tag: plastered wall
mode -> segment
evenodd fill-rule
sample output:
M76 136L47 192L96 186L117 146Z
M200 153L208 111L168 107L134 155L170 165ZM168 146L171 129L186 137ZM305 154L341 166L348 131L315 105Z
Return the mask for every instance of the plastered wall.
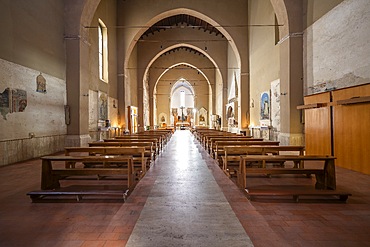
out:
M89 53L89 74L88 72L89 80L89 91L88 95L89 99L89 133L93 140L96 139L96 133L98 129L99 111L98 92L107 94L108 100L108 114L107 116L110 121L112 126L118 126L118 101L117 78L117 68L116 45L116 30L115 26L116 22L116 2L113 0L102 0L98 7L94 16L89 29L89 42L90 46ZM99 79L98 48L98 31L97 27L99 24L99 19L105 24L107 32L108 62L108 78L104 81Z
M177 95L171 95L171 91L174 85L179 79L184 78L190 83L195 94L194 101L194 108L198 110L202 108L210 109L209 104L208 105L210 94L209 87L208 83L202 75L198 74L197 70L184 66L179 66L178 69L171 70L167 73L161 77L156 87L157 91L156 97L157 101L156 107L157 105L156 113L157 111L157 116L161 113L165 113L171 116L171 108L170 110L171 99L178 103L180 99ZM186 102L190 102L190 100L194 97L187 94L186 98ZM157 118L157 122L161 120ZM166 124L170 124L169 120ZM214 77L209 79L214 80ZM187 104L186 107L191 106Z
M249 0L249 23L252 25L267 25L265 26L250 26L249 31L250 67L250 122L251 126L261 126L261 109L260 105L261 94L264 92L270 92L271 88L271 82L272 82L280 78L280 58L279 47L276 43L275 36L275 27L268 25L273 25L275 22L275 13L269 0Z
M345 0L308 0L310 1L306 1L306 5L302 6L304 7L304 11L306 14L304 22L305 26L306 27L311 26L313 23L319 19L329 11L339 4Z
M2 30L0 46L0 58L28 68L34 69L61 79L65 79L65 54L64 31L64 5L63 1L16 0L18 1L0 1L0 29Z
M59 151L63 149L64 145L64 137L66 133L65 114L64 105L66 105L66 89L64 81L47 74L41 74L45 81L45 88L41 91L37 93L37 84L36 79L40 74L40 72L29 68L0 59L0 92L3 93L6 88L13 90L21 90L25 93L22 101L26 100L26 105L24 105L22 111L19 108L20 104L13 102L13 112L7 112L5 101L6 96L2 93L2 100L1 109L2 115L0 119L0 165L4 165L31 158Z
M0 1L0 14L1 18L0 25L2 32L0 47L0 94L7 88L14 90L22 90L27 105L22 111L18 110L0 117L0 165L5 165L59 151L64 147L66 129L64 107L66 103L65 64L64 21L64 5L62 1L18 0L20 1ZM45 83L45 87L37 92L36 78L41 74ZM2 100L2 108L7 108L3 104Z
M321 92L363 84L370 82L370 65L369 60L370 48L369 44L370 40L370 1L366 0L346 0L327 13L305 30L304 35L304 42L305 82L305 89L304 94L308 95Z

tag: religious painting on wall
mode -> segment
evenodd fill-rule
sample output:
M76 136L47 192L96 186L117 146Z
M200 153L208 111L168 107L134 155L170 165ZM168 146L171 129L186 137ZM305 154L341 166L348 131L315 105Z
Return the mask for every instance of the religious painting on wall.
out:
M235 127L237 124L237 119L235 115L235 103L237 102L231 102L226 105L226 120L228 124L228 127Z
M271 104L270 102L271 107L270 111L271 119L271 124L275 131L280 132L280 86L280 81L279 79L272 82L271 83Z
M99 116L99 120L107 120L108 118L108 99L107 94L99 91L98 102Z
M17 89L13 89L12 92L12 111L10 112L23 112L25 109L27 105L27 93L25 90Z
M263 120L269 120L270 118L270 101L269 92L264 92L261 94L260 109L260 119Z
M10 113L21 112L23 112L27 106L27 93L25 90L17 89L13 89L7 88L2 92L4 93L0 93L0 112L3 117L4 120L7 120L6 115Z
M201 107L198 112L199 116L198 115L199 119L199 125L202 126L207 126L207 122L208 112L204 107Z
M7 88L1 93L0 94L0 112L3 117L4 120L7 120L6 115L10 112L9 105L9 93L10 89L8 88Z
M41 72L36 78L36 82L37 86L36 91L42 93L46 93L46 79L42 76Z

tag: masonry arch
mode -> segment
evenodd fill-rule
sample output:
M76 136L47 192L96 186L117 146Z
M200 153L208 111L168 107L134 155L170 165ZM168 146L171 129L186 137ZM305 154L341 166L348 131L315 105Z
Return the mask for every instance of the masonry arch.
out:
M144 101L143 107L144 125L152 125L156 123L156 106L157 106L156 88L157 84L165 73L179 65L185 65L196 70L198 74L202 76L204 81L208 84L209 90L209 101L208 104L210 109L215 109L214 105L209 103L214 101L215 93L216 89L214 85L215 84L214 73L218 74L218 81L222 84L222 78L226 77L219 68L220 65L208 54L198 47L191 44L185 44L176 44L165 48L158 53L148 62L143 78L143 93ZM188 57L185 55L176 58L175 53L181 50L186 50L193 55ZM165 63L161 63L158 65L159 61L169 52L172 57ZM199 58L194 60L194 56ZM144 98L151 98L148 100Z
M174 92L180 88L184 91L186 91L187 102L191 102L191 104L186 104L186 109L191 108L195 110L190 113L191 114L196 115L196 109L200 109L201 107L205 107L208 109L212 109L212 99L214 94L211 87L209 78L200 69L193 65L182 62L183 63L178 63L171 66L161 73L155 80L155 85L153 91L153 106L151 109L151 115L153 119L153 123L158 123L158 113L165 112L172 116L172 109ZM174 124L173 120L170 124Z
M219 58L216 62L216 56L212 53L212 49L207 50L205 43L187 41L187 42L178 44L178 42L171 43L167 42L163 45L152 46L151 52L154 53L146 65L144 63L140 63L139 68L146 68L145 72L138 71L138 81L145 83L147 82L147 68L150 68L150 64L154 61L166 51L180 46L191 47L208 57L214 64L213 66L218 69L218 77L223 82L227 81L228 66L227 63L227 54L223 58ZM225 46L224 51L228 50L228 46L232 47L229 51L233 52L238 64L236 67L240 68L240 56L232 37L223 27L209 17L197 11L183 8L179 8L177 9L169 10L159 14L146 23L144 26L148 27L163 19L177 14L184 13L206 21L211 25L217 27L224 37ZM151 97L151 86L149 83L149 93L145 93L145 85L139 87L143 89L143 93L139 90L139 96L143 95L144 100L138 99L139 109L143 111L140 115L144 117L142 125L146 125L146 122L154 123L154 119L149 119L151 114L147 111L154 108L141 105L141 102L151 102L151 100L146 100L145 97ZM128 49L128 54L124 63L126 69L130 60L132 51L137 50L139 38L145 33L147 29L143 28L136 35L132 40ZM220 92L219 94L223 99L218 108L220 112L218 114L223 115L223 108L222 106L225 102L223 95L224 88L223 83L218 83ZM129 76L129 71L125 71L124 74ZM213 49L214 52L220 49ZM130 77L125 79L129 81ZM209 108L216 108L214 106ZM215 98L213 100L215 103Z
M126 68L128 63L132 52L138 41L147 29L153 25L160 20L165 18L171 16L179 14L187 14L198 18L204 20L210 24L218 29L226 38L229 42L238 60L238 63L240 63L240 55L238 50L232 37L223 26L210 17L205 15L200 12L186 8L175 8L177 9L168 10L154 16L144 24L145 28L141 28L132 38L129 45L126 53L127 55L124 64Z
M86 68L83 65L89 60L87 38L90 34L85 27L89 26L96 10L101 0L87 0L83 1L65 1L65 35L71 39L66 40L66 53L67 61L66 70L67 92L67 99L68 105L78 110L71 113L71 123L67 129L67 144L70 136L72 146L76 143L81 144L88 142L88 116L82 113L86 110L88 105L87 98L80 97L88 88L88 79L85 72ZM297 1L291 0L271 0L271 3L276 13L278 23L284 25L280 27L281 51L281 81L286 83L286 85L281 85L289 91L291 86L294 84L294 90L303 86L295 85L303 83L293 83L301 81L302 75L302 41L299 33L302 31L302 21L299 17L299 13L301 6ZM292 109L285 118L287 123L285 124L282 116L282 126L287 126L285 131L288 136L291 133L301 133L302 131L299 121L300 117L298 112L294 110L296 105L302 104L302 98L296 98L292 97L286 101L282 100L282 107ZM125 37L127 46L118 52L118 56L122 63L118 62L118 79L123 84L126 79L121 75L126 75L124 67L126 68L133 49L137 43L136 39L147 29L143 28L131 37L129 35ZM217 22L212 19L212 17L195 10L191 10L187 8L176 8L172 10L166 10L161 13L154 13L159 10L153 11L151 20L146 22L148 26L165 17L179 13L188 13L208 21L211 25L219 26ZM227 28L219 27L227 39L230 40L230 45L234 51L239 62L241 62L241 57L236 44L228 33ZM240 72L242 77L241 82L245 81L248 83L247 79L242 79L248 76L245 65L243 65ZM119 99L119 108L125 108L124 97ZM119 94L123 95L124 89L118 87ZM291 138L287 136L288 144ZM246 90L245 87L239 90ZM77 136L77 140L73 139ZM137 23L140 25L144 23Z

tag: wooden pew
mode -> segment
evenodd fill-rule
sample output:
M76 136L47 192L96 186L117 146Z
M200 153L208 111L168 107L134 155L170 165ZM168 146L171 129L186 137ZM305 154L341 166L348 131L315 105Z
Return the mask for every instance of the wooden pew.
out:
M79 200L85 195L121 195L125 200L129 191L133 189L134 185L134 172L132 156L45 156L41 158L42 162L41 181L41 191L32 191L26 194L31 197L32 201L37 201L46 196L74 195L77 196L77 200ZM119 176L127 180L127 188L123 188L122 190L113 191L97 190L82 191L77 190L73 191L63 190L60 185L60 180L71 176L93 176ZM106 164L111 162L114 163L126 163L127 165L123 167L109 167L89 168L73 167L75 168L56 167L52 164L55 162L79 163L90 162L101 162Z
M218 130L210 129L205 129L201 128L203 129L196 129L193 133L198 141L201 142L202 140L203 135L207 134L216 133L214 134L229 133L227 132Z
M127 141L113 142L96 142L88 143L89 147L143 147L145 148L145 152L144 156L148 159L148 164L146 164L150 166L150 162L154 161L156 155L154 143L152 142L145 142L128 140Z
M206 148L207 143L208 139L212 138L213 137L229 137L242 136L239 134L227 132L223 132L221 133L207 133L202 135L202 137L201 142L204 148Z
M225 173L229 176L236 174L239 167L240 159L241 155L266 155L268 154L273 155L277 155L282 153L280 152L295 152L299 155L304 155L304 150L305 150L304 146L272 146L268 145L262 146L253 145L249 146L224 146L223 150L225 154L221 155L222 163L223 167L222 168ZM295 168L300 168L304 168L304 164L303 162L299 164L296 164ZM264 160L261 164L261 167L266 167Z
M166 145L170 139L172 135L172 132L167 130L149 130L147 131L141 132L133 134L134 135L152 136L161 137L163 142L163 145Z
M147 138L159 138L160 144L162 149L165 145L166 145L168 140L168 136L165 134L157 132L159 133L155 133L151 132L146 133L143 132L139 133L131 134L130 136L134 137ZM117 139L124 138L126 137L124 136L120 136L122 137L117 137Z
M262 138L254 138L250 136L231 136L223 137L218 136L214 137L210 137L208 140L208 150L207 150L212 157L213 157L216 149L216 142L225 142L229 141L229 142L233 141L237 142L238 141L264 141L264 139Z
M239 186L248 193L248 196L262 196L291 195L297 202L300 195L323 195L321 196L338 195L340 200L347 200L349 193L343 193L336 191L336 185L335 162L335 157L329 156L313 156L291 155L243 155L241 158L237 181ZM247 188L247 174L315 174L316 179L315 190L311 191L305 190L298 191L292 185L290 190L286 190L280 194L273 190L269 193L266 191L259 193L258 189L254 191ZM288 161L292 161L298 163L311 161L325 163L319 168L292 168L282 167L274 168L275 167L267 168L251 168L246 165L249 162L285 162ZM277 188L280 186L275 186L273 187Z
M146 141L152 141L155 143L158 153L161 151L164 145L164 140L163 136L149 135L125 135L121 136L118 136L113 139L107 139L107 141L118 140L123 140Z
M240 140L241 141L245 140L256 141L263 141L263 138L254 138L251 136L232 135L221 136L215 135L210 135L212 136L207 136L205 142L205 149L206 149L208 153L212 154L212 149L213 151L215 141L236 141Z
M173 130L171 129L158 129L156 130L151 130L140 132L138 133L141 134L161 134L167 139L167 143L169 141L172 136L173 132Z
M214 158L220 162L220 164L222 164L221 155L224 154L224 147L227 146L249 146L253 145L264 146L270 146L275 145L273 146L278 146L280 142L278 141L251 141L245 140L247 141L216 141L215 143Z
M216 136L211 136L207 141L207 151L211 154L212 154L215 148L215 142L218 141L262 141L265 139L261 138L254 138L251 136L242 136L236 135L238 136L228 136L224 137Z
M148 137L143 138L131 137L132 136L124 138L105 139L103 141L108 143L109 142L119 143L132 142L134 143L139 142L152 142L154 146L153 148L155 152L154 151L155 155L159 154L161 150L161 147L160 142L158 138L146 138Z
M147 157L145 157L145 147L137 147L131 146L129 147L65 147L65 156L74 156L70 154L76 154L86 153L90 156L94 155L95 156L99 155L120 156L131 156L133 161L134 169L137 175L138 180L145 175L147 168L146 170L147 161ZM105 166L107 165L100 162L84 162L85 166L92 166L101 165ZM66 162L66 168L74 168L74 164L70 162ZM139 166L135 166L136 163Z

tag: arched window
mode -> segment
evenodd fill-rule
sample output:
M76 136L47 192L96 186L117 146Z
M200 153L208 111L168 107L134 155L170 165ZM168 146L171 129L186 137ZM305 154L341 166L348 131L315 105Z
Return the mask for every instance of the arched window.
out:
M180 105L181 107L185 107L185 91L183 90L181 91L180 92Z
M107 33L107 29L105 25L102 20L99 19L98 32L98 50L99 74L99 79L108 82L108 52Z

